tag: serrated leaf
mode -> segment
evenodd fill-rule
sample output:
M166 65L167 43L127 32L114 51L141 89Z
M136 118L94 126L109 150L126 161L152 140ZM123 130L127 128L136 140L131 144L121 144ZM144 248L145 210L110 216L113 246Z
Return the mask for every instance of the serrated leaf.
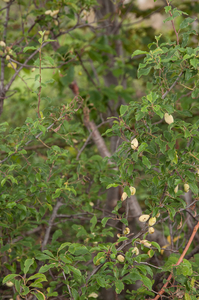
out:
M14 278L18 276L18 274L9 274L11 275L7 275L3 280L3 284L4 284L8 281L10 281L14 279Z
M122 116L126 113L129 108L129 106L125 105L121 105L120 110L120 115Z
M90 228L91 232L92 232L94 228L97 223L97 217L95 215L91 218L90 222L92 225Z
M46 276L43 274L38 273L36 274L35 274L29 277L28 279L29 280L27 281L32 280L36 278L39 278L43 281L47 281Z
M143 75L148 75L151 69L151 67L149 67L145 69L139 69L138 72L138 79Z
M134 56L143 54L147 54L148 52L147 51L137 50L135 51L134 51L131 57L133 58Z
M35 295L38 300L45 300L46 298L44 294L38 290L37 289L37 293L32 291L31 290L31 294Z
M105 188L108 189L112 187L116 187L120 185L116 183L111 183L113 184L110 184Z
M31 259L26 259L25 263L24 264L24 274L26 274L29 270L30 266L34 263L34 259L33 258Z
M161 250L160 245L158 243L151 241L150 242L151 244L158 249L159 253Z
M107 222L110 218L111 217L104 217L101 222L103 227L105 227L105 226Z
M48 271L50 269L55 267L55 263L52 263L48 265L47 264L43 266L39 269L39 273L44 273Z
M140 273L141 279L141 280L146 287L150 290L152 289L152 281L147 277L141 274Z
M178 28L183 29L185 28L195 21L195 19L188 17L184 19L180 25L180 27Z
M71 271L78 276L80 276L81 278L82 275L80 270L70 265L66 266L68 267L70 271Z
M147 166L147 168L151 169L149 168L151 168L151 164L149 160L146 156L142 156L142 163Z
M29 50L37 50L37 48L33 46L27 46L29 47L25 47L23 50L24 53Z
M120 294L123 289L124 289L124 285L122 281L121 280L117 280L116 279L115 284L116 289L115 289L117 294Z

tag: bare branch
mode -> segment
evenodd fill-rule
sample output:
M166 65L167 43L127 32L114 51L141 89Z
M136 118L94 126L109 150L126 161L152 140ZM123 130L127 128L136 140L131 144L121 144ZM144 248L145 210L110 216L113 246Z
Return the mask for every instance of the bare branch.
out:
M42 248L42 252L44 250L49 238L52 226L53 226L54 219L56 218L58 209L64 204L60 201L58 201L55 206L53 210L52 214L49 221L49 225L47 229L43 240L42 246L41 250Z

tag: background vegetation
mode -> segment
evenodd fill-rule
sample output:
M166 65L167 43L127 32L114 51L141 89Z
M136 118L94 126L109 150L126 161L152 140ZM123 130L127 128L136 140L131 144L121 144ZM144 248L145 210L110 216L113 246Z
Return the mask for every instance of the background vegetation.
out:
M198 299L199 270L198 265L199 258L198 211L199 138L198 125L199 106L198 57L198 20L199 4L195 1L160 1L62 0L58 1L30 0L1 0L0 5L0 28L1 34L0 49L1 67L0 90L0 165L0 199L1 203L0 226L0 256L1 260L0 299L18 299L108 299Z

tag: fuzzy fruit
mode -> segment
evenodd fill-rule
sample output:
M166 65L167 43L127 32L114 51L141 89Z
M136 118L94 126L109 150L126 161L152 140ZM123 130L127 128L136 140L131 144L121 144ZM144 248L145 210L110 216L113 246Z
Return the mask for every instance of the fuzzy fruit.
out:
M156 231L155 230L153 227L149 227L148 230L149 233L152 234Z
M5 47L6 45L4 41L0 41L0 45L1 47Z
M13 62L12 63L8 63L7 66L8 67L14 69L18 68L17 67L17 64Z
M11 281L7 281L6 284L8 287L12 287L14 285Z
M131 194L131 195L135 195L136 191L136 189L135 188L131 186L130 188Z
M141 222L145 222L149 219L150 215L141 215L139 218L140 223Z
M132 250L132 253L136 255L140 254L139 253L139 249L136 247L135 246Z
M184 190L186 193L189 192L189 184L184 184Z
M165 122L168 124L170 124L174 122L173 116L168 114L169 113L165 113L164 118Z
M50 15L52 17L56 17L59 12L59 10L55 10L51 12Z
M99 295L94 292L90 293L92 294L89 294L88 298L89 297L97 298L98 296Z
M137 149L137 148L139 144L137 139L135 137L131 142L131 147L133 150Z
M126 200L126 199L128 196L126 192L123 192L122 197L121 195L121 199L122 201Z
M6 55L6 60L10 60L10 55Z
M124 262L125 258L124 256L119 254L117 257L117 260L122 263Z
M130 229L127 227L126 227L123 232L123 234L127 235L128 234L130 233Z
M147 247L150 247L151 245L152 244L147 241L149 240L143 240L141 241L140 242L140 243Z
M156 215L157 218L160 217L160 213L158 212Z
M174 190L175 195L178 191L178 185L177 185Z
M153 226L156 222L156 217L152 217L151 219L150 217L148 224L149 226Z
M45 10L45 15L51 15L52 11L51 10L47 10L46 12Z

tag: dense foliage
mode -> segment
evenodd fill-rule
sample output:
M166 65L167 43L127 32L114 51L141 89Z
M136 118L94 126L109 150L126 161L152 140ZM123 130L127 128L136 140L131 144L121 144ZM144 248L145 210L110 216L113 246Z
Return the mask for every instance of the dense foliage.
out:
M62 1L39 1L3 0L0 6L2 39L0 43L1 72L0 103L1 122L0 127L0 190L1 212L0 218L1 298L28 299L70 299L79 300L96 298L101 299L198 299L199 267L198 227L199 135L198 127L199 103L198 55L199 51L197 33L198 23L195 16L199 10L198 3L158 2L149 10L142 10L132 1L84 0ZM157 35L152 26L147 23L149 16L159 11L164 19L164 25Z

